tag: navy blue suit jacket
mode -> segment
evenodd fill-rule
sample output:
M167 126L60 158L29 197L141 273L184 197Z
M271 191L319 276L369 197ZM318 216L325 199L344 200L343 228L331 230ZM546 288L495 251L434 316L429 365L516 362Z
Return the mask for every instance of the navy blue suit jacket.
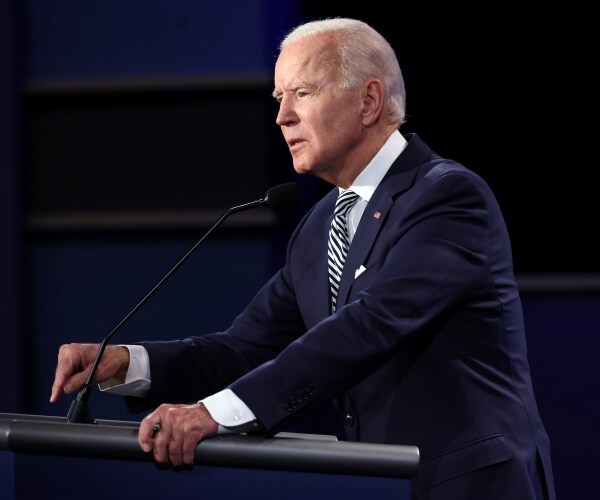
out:
M251 408L266 431L274 434L306 412L334 400L342 401L341 416L346 415L346 439L368 442L418 445L421 456L420 470L413 487L425 497L456 498L462 488L490 487L482 473L489 465L505 472L490 477L501 477L502 498L535 498L531 484L541 480L553 492L548 439L538 413L530 377L521 304L513 273L510 241L501 212L490 187L477 175L456 162L439 157L417 135L407 135L408 144L379 185L366 208L350 248L340 286L337 312L331 317L328 312L327 238L338 188L332 190L303 217L290 239L285 266L263 287L227 331L177 341L144 343L151 359L152 387L142 407L152 407L164 402L194 401L228 386ZM483 489L472 498L497 498Z

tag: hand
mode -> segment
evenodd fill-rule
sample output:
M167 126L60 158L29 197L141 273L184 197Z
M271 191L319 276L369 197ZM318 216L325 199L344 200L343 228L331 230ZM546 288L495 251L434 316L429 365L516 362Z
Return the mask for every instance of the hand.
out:
M194 462L197 444L203 440L217 435L218 425L213 419L203 403L189 405L173 404L163 404L143 419L140 425L138 436L139 444L144 452L153 452L155 461L161 464L168 464L174 468L180 468L184 466L193 466Z
M59 349L57 367L51 393L50 402L54 403L58 400L62 392L70 394L80 389L87 380L92 365L96 357L99 348L99 344L79 344L74 343L62 345ZM126 347L118 346L106 346L94 378L94 382L101 383L113 378L124 382L129 364L129 351Z

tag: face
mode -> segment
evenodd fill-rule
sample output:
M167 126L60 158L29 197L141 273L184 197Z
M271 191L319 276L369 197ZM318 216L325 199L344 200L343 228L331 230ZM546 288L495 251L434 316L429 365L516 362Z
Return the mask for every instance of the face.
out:
M319 35L296 41L281 51L275 67L275 89L273 94L279 104L279 111L276 120L281 129L293 159L294 170L299 173L310 173L335 184L342 172L352 166L353 153L360 143L362 131L362 99L359 91L342 89L337 82L339 64L334 50L331 49L333 42L330 35Z

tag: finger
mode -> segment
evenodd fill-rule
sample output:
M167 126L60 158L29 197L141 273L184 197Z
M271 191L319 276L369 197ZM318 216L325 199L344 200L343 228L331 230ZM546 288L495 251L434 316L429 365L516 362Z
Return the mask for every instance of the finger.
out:
M198 443L198 441L192 437L186 436L183 443L182 447L183 461L185 465L192 466L194 465L195 459Z
M161 417L160 429L154 436L152 440L152 451L155 461L160 464L170 464L169 451L169 445L171 441L171 426L164 419L162 414Z
M154 444L154 439L156 435L161 429L160 415L156 411L149 414L141 421L138 433L138 441L143 451L147 453L153 450Z
M52 386L51 393L50 402L54 402L58 400L62 391L62 389L71 371L68 367L70 363L67 362L68 356L65 346L61 346L59 349L57 364L54 381Z
M76 346L72 345L62 345L59 350L57 365L54 382L51 391L50 402L57 402L62 392L68 393L73 392L82 385L85 380L85 375L76 375L77 370L82 368L81 356L78 352Z
M51 391L50 402L55 403L59 399L65 382L67 378L65 374L57 372L55 376L54 382Z
M170 439L168 443L168 455L171 466L176 467L181 467L184 463L183 450L184 434L184 421L185 417L180 408L170 408L166 416L170 429Z

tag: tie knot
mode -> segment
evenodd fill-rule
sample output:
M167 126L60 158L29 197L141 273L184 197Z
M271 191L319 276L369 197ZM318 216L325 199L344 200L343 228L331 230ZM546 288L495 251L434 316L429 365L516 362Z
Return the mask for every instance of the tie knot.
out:
M335 210L335 216L343 215L347 214L358 198L358 194L350 190L346 190L339 195L336 201Z

